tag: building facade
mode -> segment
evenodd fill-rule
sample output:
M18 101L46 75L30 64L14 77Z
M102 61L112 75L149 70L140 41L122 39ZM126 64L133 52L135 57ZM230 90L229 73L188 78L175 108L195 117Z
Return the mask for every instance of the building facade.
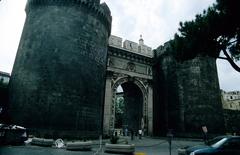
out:
M240 91L233 91L227 92L222 90L221 93L222 97L222 101L223 109L234 110L240 111Z
M221 90L222 106L224 110L224 117L226 129L226 132L234 134L240 134L240 123L239 125L240 119L240 92L238 91L232 91L228 92Z
M166 44L153 51L145 45L145 48L139 48L145 43L141 37L138 44L127 40L123 42L121 37L111 36L109 42L107 70L104 115L104 134L109 134L110 131L114 130L115 110L116 91L119 85L123 87L125 94L127 100L125 104L129 104L128 109L140 109L136 106L141 104L140 113L136 114L135 121L139 123L134 127L130 125L131 119L128 118L129 122L123 122L123 128L133 129L136 130L141 128L141 117L144 123L143 129L146 134L159 136L164 135L171 129L177 133L192 133L201 132L201 126L207 126L210 132L224 132L225 129L224 122L219 85L216 67L216 61L214 58L199 56L194 59L182 62L178 62L168 50L169 44ZM127 93L133 91L138 92L129 86L131 82L141 90L141 95ZM134 118L134 112L129 110L132 115L130 118ZM219 123L213 125L212 122L217 122ZM135 100L140 97L143 100ZM133 104L131 107L130 102ZM140 49L146 49L142 51Z
M136 43L128 40L122 41L122 38L115 36L110 36L108 50L108 61L107 66L106 87L105 95L104 116L104 134L109 135L115 128L115 108L117 88L121 86L123 90L124 101L125 107L125 114L123 120L123 126L120 128L126 128L129 130L134 130L136 133L139 129L143 129L146 134L152 135L153 125L153 92L152 87L153 73L152 69L153 61L153 53L152 49L144 44L144 41L141 36L139 43Z

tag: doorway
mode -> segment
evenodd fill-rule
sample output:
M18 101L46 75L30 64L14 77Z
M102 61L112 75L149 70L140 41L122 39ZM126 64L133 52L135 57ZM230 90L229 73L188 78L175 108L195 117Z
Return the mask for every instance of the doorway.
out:
M125 129L132 130L136 132L140 129L141 129L142 124L143 112L143 96L142 92L138 86L134 83L128 81L118 86L116 94L115 107L115 121L114 123L115 129Z

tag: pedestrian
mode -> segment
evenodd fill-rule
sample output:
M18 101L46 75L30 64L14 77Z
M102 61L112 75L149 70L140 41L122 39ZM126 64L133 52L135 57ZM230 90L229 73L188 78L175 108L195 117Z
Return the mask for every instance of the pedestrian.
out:
M125 132L124 135L127 136L128 136L128 130L129 129L125 128Z
M134 140L134 132L132 128L130 130L131 136L131 140Z
M142 130L140 130L142 129L138 130L139 139L143 138L142 137Z
M208 131L206 126L202 126L203 136L203 140L206 145L208 142L208 134L207 136Z

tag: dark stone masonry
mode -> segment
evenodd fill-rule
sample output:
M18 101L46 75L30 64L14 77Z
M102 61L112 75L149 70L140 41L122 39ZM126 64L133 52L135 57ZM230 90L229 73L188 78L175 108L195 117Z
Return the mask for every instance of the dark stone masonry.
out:
M216 59L204 56L199 56L193 59L182 62L178 62L171 53L169 53L167 49L169 45L165 43L165 46L160 46L155 52L156 58L154 68L154 114L154 135L160 135L166 133L168 128L179 134L184 133L197 133L201 134L201 127L206 125L210 133L224 133L225 129L223 115L219 84L216 65Z
M225 109L224 112L224 119L227 132L231 133L229 134L234 134L234 133L238 135L240 135L240 122L239 124L240 120L240 112L238 111L233 110L229 110Z
M55 134L65 136L97 137L102 131L102 119L105 82L108 38L111 30L111 14L109 9L105 3L100 4L100 0L64 0L28 0L26 11L27 16L24 27L10 82L10 110L12 117L14 123L33 129L38 129L42 135L46 133L50 135Z

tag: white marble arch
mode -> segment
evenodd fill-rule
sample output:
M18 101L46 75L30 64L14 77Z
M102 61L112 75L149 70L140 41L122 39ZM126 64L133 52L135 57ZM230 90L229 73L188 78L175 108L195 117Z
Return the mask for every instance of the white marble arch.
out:
M119 86L127 82L132 82L141 90L143 99L143 110L142 112L144 120L144 130L146 134L151 135L152 133L152 88L148 81L144 79L136 77L131 77L127 75L114 73L116 74L107 78L106 85L105 103L104 118L104 134L107 135L112 134L110 133L114 130L115 114L115 103L117 90L118 86Z

